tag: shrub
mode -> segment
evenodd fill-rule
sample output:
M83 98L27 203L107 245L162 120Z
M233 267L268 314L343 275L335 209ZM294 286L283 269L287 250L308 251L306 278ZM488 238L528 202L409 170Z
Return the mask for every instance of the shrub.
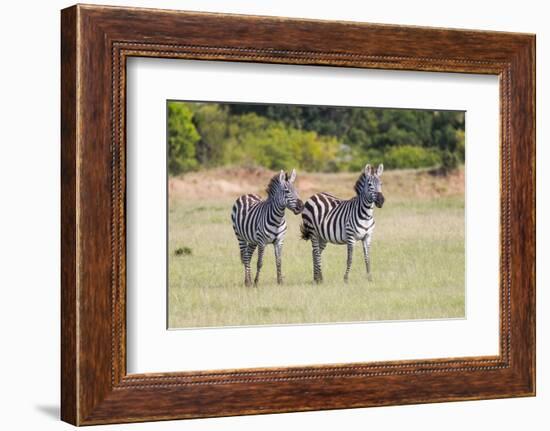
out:
M367 163L376 166L381 163L385 163L384 153L377 149L369 149L365 151L359 151L351 149L350 148L348 157L345 163L341 163L341 167L340 170L346 170L350 172L358 172L362 171Z
M446 150L442 152L441 161L441 165L440 169L442 174L446 175L453 171L457 169L459 164L459 156L455 153Z
M441 164L441 158L439 152L433 149L427 149L422 147L406 145L393 147L386 151L384 157L384 166L390 169L411 169L433 167Z
M193 170L198 167L198 162L196 158L196 143L201 139L192 121L194 115L187 105L179 103L170 102L168 105L168 147L169 157L168 170L171 175L175 175Z
M192 249L188 247L184 246L185 247L180 247L175 250L174 253L176 256L191 255L192 255Z
M465 135L464 130L458 130L456 131L457 141L457 153L459 156L461 161L465 163Z
M301 130L288 127L283 122L276 122L252 113L234 117L234 121L225 145L226 159L233 165L259 165L274 170L295 168L310 171L330 171L335 169L334 163L341 144L336 138L328 136L320 136L315 132Z

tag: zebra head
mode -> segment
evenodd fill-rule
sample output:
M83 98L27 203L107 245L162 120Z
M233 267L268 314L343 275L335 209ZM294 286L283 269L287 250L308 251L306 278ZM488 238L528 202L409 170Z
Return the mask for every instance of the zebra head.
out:
M382 190L382 183L380 178L383 171L383 164L380 164L375 172L369 163L364 167L364 171L357 183L355 188L358 195L364 197L367 203L372 206L372 202L377 207L382 209L385 199Z
M296 170L293 169L290 176L282 170L271 181L267 190L269 196L281 207L290 209L294 214L298 214L302 212L304 206L303 202L299 198L299 196L294 184L296 177Z

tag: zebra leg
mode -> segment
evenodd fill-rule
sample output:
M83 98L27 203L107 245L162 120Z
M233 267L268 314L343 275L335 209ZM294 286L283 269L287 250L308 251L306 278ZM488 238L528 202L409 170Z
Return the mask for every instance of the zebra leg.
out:
M321 260L321 256L322 252L326 246L326 241L321 240L319 237L316 236L312 238L312 246L313 268L313 275L315 283L322 283L323 279L322 272Z
M282 268L282 241L276 241L274 244L275 257L277 274L277 281L278 285L283 283Z
M259 280L260 272L263 265L263 258L265 247L266 246L262 244L258 246L257 270L254 282L255 287L258 284Z
M248 246L248 244L245 240L239 239L238 240L239 244L240 256L242 264L245 265L246 259L246 254Z
M347 244L347 262L346 271L344 277L344 282L348 283L349 273L352 265L354 241L349 241Z
M246 277L247 272L246 267L247 267L248 255L248 244L245 240L238 238L240 254L241 262L244 266L245 270L245 285L247 285L247 275Z
M251 260L256 247L256 245L254 244L248 244L245 255L245 286L249 287L250 286L252 285L251 276Z
M362 242L363 244L364 257L366 268L367 276L367 280L372 281L371 269L370 254L370 249L371 237L369 236L370 237L365 237Z

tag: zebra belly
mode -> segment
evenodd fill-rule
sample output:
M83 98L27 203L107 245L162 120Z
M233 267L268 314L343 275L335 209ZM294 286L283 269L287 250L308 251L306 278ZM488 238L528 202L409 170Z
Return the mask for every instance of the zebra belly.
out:
M239 240L243 240L250 244L263 245L275 242L278 239L286 232L286 223L284 219L278 226L271 226L266 223L265 212L259 209L263 203L258 195L248 194L238 198L233 207L232 212L232 223L235 234Z
M330 243L335 244L345 244L349 242L349 239L353 238L355 240L362 240L371 235L374 229L374 225L367 228L363 227L358 227L351 230L349 226L336 232L330 230L325 228L319 232L319 236L324 240Z
M314 231L317 237L327 242L336 243L344 243L343 226L336 228L332 224L329 215L333 209L337 206L340 200L333 196L326 193L319 193L312 196L306 203L302 215L304 222L310 229Z
M353 240L362 240L371 235L374 228L374 220L372 210L367 210L359 207L360 203L355 198L347 201L344 201L332 195L325 193L319 193L314 195L306 202L302 217L304 221L304 225L319 238L329 243L338 244L345 244Z
M345 230L345 226L336 226L332 223L328 222L324 222L319 230L319 235L324 241L335 244L345 244L347 237Z
M258 245L262 245L271 244L284 238L287 228L286 229L286 223L282 226L280 226L276 233L265 231L261 232L257 232L251 237L245 237L244 239L248 242L252 244Z

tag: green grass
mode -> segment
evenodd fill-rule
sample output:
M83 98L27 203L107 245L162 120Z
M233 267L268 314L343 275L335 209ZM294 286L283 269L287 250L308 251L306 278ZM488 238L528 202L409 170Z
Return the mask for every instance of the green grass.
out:
M287 212L288 230L283 251L284 286L277 285L273 248L270 244L266 249L259 288L244 288L244 273L230 220L230 213L234 199L227 198L208 201L171 199L169 213L169 328L338 322L465 317L464 195L418 198L396 190L393 195L385 191L386 203L383 208L375 210L376 228L372 245L372 281L367 281L361 246L356 244L349 284L343 284L346 256L346 246L328 245L323 255L324 284L316 285L312 282L311 243L299 239L300 217ZM255 258L252 265L255 274Z

